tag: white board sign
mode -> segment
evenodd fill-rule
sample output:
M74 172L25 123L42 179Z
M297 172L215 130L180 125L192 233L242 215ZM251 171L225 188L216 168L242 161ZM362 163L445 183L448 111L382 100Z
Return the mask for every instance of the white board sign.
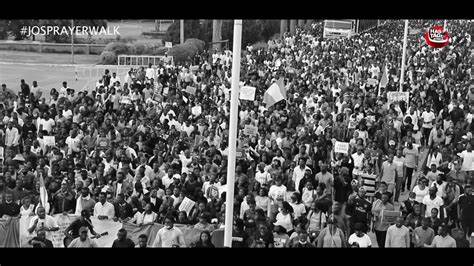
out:
M391 103L401 101L405 101L407 104L409 101L409 92L388 92L387 95L387 102L390 106Z
M179 211L184 211L189 215L191 211L195 204L195 201L192 200L187 197L185 197L181 203L179 207Z
M172 48L172 42L165 42L165 47L168 48Z
M349 143L347 142L342 142L336 141L335 146L335 152L338 153L348 154L349 148Z
M45 146L49 146L54 147L56 145L55 140L55 136L43 136L43 138Z
M240 97L238 97L242 100L245 100L254 101L255 97L256 88L255 87L247 86L242 86L244 87L240 88Z
M258 129L256 126L250 125L245 125L243 133L246 135L253 136L257 135Z

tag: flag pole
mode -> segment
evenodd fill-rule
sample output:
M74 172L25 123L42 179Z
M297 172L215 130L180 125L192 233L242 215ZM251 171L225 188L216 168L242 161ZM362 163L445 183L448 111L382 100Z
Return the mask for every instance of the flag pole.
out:
M401 70L400 87L399 89L401 93L403 91L403 87L405 70L406 52L407 43L408 27L408 20L405 20L404 36L403 45L402 55Z
M242 20L234 20L233 50L232 61L232 78L230 106L229 138L229 143L227 171L227 182L225 212L225 221L224 244L225 247L232 247L233 214L235 174L236 160L236 149L237 127L238 100L239 94L240 68L241 49L242 29Z

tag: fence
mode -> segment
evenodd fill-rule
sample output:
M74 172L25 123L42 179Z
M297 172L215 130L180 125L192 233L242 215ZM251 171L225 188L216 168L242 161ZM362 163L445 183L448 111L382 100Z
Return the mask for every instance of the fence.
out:
M106 68L112 73L116 73L117 77L123 79L126 74L129 69L130 71L130 66L122 65L123 66L117 65L92 65L88 66L75 66L74 77L75 80L85 80L84 84L82 89L91 89L95 88L95 83L104 75Z
M26 51L44 53L71 53L71 43L54 43L32 42L3 41L0 41L0 50L7 50ZM106 45L100 44L74 44L74 54L100 54L104 49Z
M170 64L174 64L173 57L171 56L163 56L143 55L119 55L117 59L118 65L119 66L129 66L133 67L144 66L148 66L151 62L151 64L156 65L161 62L164 62Z

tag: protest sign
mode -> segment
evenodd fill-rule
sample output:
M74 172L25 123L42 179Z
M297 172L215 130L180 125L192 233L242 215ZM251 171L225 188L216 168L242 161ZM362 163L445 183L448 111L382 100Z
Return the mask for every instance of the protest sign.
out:
M196 88L191 86L187 86L186 88L186 92L190 94L195 95L196 91Z
M401 212L399 211L393 211L383 210L381 214L381 222L385 224L391 224L395 223L396 219L396 218L401 216Z
M255 87L248 86L244 86L240 88L240 95L239 99L243 100L247 100L252 101L255 99L255 95L256 89Z
M246 135L252 136L256 136L258 132L258 128L256 126L250 125L245 125L243 133Z
M409 101L409 92L387 92L387 102L389 105L394 102L403 101L405 101L407 104Z
M342 142L336 141L335 146L335 152L338 153L348 154L349 148L349 143L347 142Z
M54 146L56 145L55 140L55 136L43 136L44 145L47 146L55 147Z
M376 86L378 82L378 80L373 78L368 78L367 81L367 85L370 86Z
M199 116L202 112L202 107L200 106L195 106L191 108L191 111L194 116Z
M181 203L179 207L179 211L185 211L188 216L194 206L195 205L195 201L192 200L187 197L185 197Z
M172 48L172 42L165 42L165 47L168 48Z
M164 89L163 87L163 95L167 96L169 92L169 87L165 87Z
M200 68L199 67L198 65L193 65L195 66L191 66L190 69L192 71L196 71Z

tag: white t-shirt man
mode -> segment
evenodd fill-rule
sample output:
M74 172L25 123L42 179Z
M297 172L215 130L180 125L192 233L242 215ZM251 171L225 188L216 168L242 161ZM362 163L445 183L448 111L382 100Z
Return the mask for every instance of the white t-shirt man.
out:
M423 120L423 128L432 128L433 126L432 121L436 118L434 113L431 111L428 112L424 111L421 116Z
M351 245L354 243L358 243L359 247L362 248L366 248L372 245L370 238L367 234L363 234L363 236L362 237L358 237L355 232L351 235L350 235L348 242L350 246Z
M59 227L56 221L52 216L48 215L46 215L44 219L40 219L39 216L37 216L33 217L30 221L29 228L31 228L34 224L37 219L38 221L35 231L36 231L41 228L57 228ZM48 231L46 231L46 237L48 240L52 240L52 232Z

